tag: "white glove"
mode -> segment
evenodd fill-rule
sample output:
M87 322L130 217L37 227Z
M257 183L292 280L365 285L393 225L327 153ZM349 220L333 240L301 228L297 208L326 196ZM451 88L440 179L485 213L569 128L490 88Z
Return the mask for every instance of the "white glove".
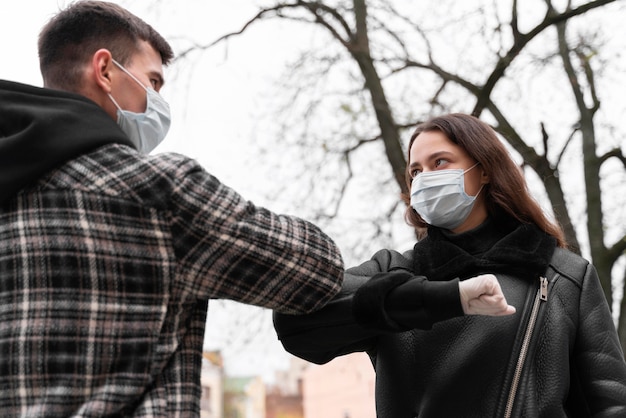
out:
M463 311L467 315L479 315L502 316L512 314L516 312L515 307L508 305L506 299L496 278L493 274L481 275L459 282L459 289Z

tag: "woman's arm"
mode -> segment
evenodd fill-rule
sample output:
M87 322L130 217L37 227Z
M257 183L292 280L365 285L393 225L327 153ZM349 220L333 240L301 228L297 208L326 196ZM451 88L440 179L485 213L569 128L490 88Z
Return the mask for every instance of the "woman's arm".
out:
M429 330L434 323L466 314L508 315L516 311L508 304L494 275L483 275L460 282L456 280L437 282L431 282L406 270L408 259L396 252L384 250L377 253L371 260L346 272L342 289L325 307L318 311L307 315L294 315L274 314L274 325L280 340L287 351L314 363L323 364L338 356L354 352L374 350L378 336L386 333L401 332L416 328Z

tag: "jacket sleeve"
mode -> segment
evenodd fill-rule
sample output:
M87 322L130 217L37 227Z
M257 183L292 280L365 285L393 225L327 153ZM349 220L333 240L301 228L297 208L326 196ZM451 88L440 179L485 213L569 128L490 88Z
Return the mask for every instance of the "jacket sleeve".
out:
M274 327L283 346L287 352L311 362L318 364L324 364L336 357L354 352L368 351L374 348L379 331L369 330L359 325L352 314L352 300L355 292L363 283L367 281L367 277L349 274L345 274L342 289L332 300L321 309L310 314L302 315L291 315L274 312Z
M160 164L167 164L165 171L171 172L175 184L170 201L172 241L177 263L176 286L180 291L196 299L227 299L293 314L306 313L319 309L340 290L344 271L342 256L336 244L314 224L296 217L277 214L244 199L237 192L221 183L194 161L161 154L155 157Z
M578 375L578 382L572 382L572 388L579 387L590 417L607 417L626 416L626 363L610 311L595 269L592 265L588 263L582 284L582 290L580 304L579 330L576 340L573 359L575 366L574 375Z
M353 300L353 314L357 322L368 328L378 329L384 332L401 332L416 328L421 329L430 329L434 323L457 316L463 315L459 292L459 280L435 282L428 281L424 276L417 276L405 270L393 270L386 273L379 273L373 276L356 291Z
M458 315L462 315L458 290L458 281L439 283L428 282L423 276L415 276L407 272L408 260L396 252L382 250L366 263L345 272L342 290L324 308L311 314L303 315L295 315L274 314L274 323L279 339L287 351L306 360L319 364L325 363L338 356L354 352L363 351L374 352L378 337L385 333L405 331L414 328L429 329L434 322Z

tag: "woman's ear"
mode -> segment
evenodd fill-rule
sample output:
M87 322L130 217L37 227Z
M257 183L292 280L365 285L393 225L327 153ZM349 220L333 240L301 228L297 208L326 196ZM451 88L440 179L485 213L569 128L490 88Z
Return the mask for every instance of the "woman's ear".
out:
M482 166L481 167L481 178L480 180L482 185L490 183L490 178Z

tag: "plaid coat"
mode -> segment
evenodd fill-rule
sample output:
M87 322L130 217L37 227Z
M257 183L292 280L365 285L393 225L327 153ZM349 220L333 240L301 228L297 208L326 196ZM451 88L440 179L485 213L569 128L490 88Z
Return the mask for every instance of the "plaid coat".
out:
M178 417L199 415L201 355L208 299L226 298L287 313L311 312L326 303L341 287L343 263L336 245L314 225L293 217L276 215L247 201L206 172L194 160L175 154L141 155L127 145L109 144L77 157L51 171L0 204L0 412L3 417L79 416L84 417L123 416Z

